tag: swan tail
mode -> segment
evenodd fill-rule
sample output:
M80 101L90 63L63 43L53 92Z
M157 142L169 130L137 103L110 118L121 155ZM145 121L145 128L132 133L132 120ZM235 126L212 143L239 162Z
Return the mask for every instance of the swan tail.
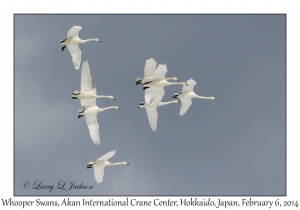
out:
M136 85L141 84L142 84L142 78L137 78L135 81Z
M179 94L178 93L174 93L173 96L173 98L178 98Z

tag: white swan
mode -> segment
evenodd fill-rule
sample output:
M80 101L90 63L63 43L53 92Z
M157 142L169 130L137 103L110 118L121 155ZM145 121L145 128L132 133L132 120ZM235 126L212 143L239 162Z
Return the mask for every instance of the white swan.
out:
M90 41L94 41L101 42L99 38L95 38L83 40L78 37L78 32L83 28L79 26L74 26L68 31L66 39L58 41L60 45L65 45L62 47L62 51L64 50L66 46L67 46L70 53L71 54L73 63L76 70L79 70L81 61L81 52L78 46L78 44L81 44Z
M116 106L114 106L103 108L99 108L96 104L96 98L92 99L87 99L90 101L89 105L85 106L85 109L83 110L79 110L78 113L78 118L85 116L85 118L88 128L89 129L91 138L95 145L99 145L100 144L100 140L99 125L97 121L97 113L102 112L109 109L119 109L120 111L120 107Z
M115 101L115 97L111 96L101 95L97 95L96 90L96 88L92 89L92 79L89 66L88 61L84 61L82 65L81 78L81 88L80 92L77 90L72 93L72 99L80 99L81 105L81 106L85 106L89 104L90 102L90 101L86 99L100 98L102 97L107 98L114 99Z
M157 65L156 61L152 58L149 59L145 61L144 74L144 78L137 78L135 82L137 86L139 84L145 84L143 83L149 82L153 80L153 75L156 69L156 65ZM179 81L177 77L169 77L171 78L166 78L166 80L172 80Z
M157 129L157 121L158 115L156 107L161 106L173 103L181 103L177 100L175 100L167 102L160 102L157 104L156 105L152 99L151 98L150 103L148 103L140 102L138 108L145 108L148 118L151 129L154 131Z
M145 91L145 102L148 103L149 103L151 97L152 98L153 96L153 100L155 104L158 104L162 99L164 95L165 94L164 89L165 86L174 85L182 85L187 86L189 85L185 82L170 82L166 81L165 77L166 71L167 73L167 68L166 64L162 65L163 64L159 64L156 71L154 72L153 79L152 81L144 83L144 87L143 90L149 89L150 87L153 92L149 91Z
M175 93L173 96L173 98L180 98L181 102L180 116L182 116L188 110L192 103L192 98L199 98L204 99L217 100L216 98L211 96L212 97L206 97L200 96L194 93L193 89L194 87L197 83L191 77L191 79L187 81L188 86L184 86L182 89L182 92L178 94L179 93Z
M107 160L115 155L116 151L117 150L112 150L114 151L109 152L96 160L96 162L89 162L87 166L87 170L89 168L94 168L94 175L97 183L101 183L103 180L104 173L104 169L106 166L123 165L129 165L129 163L127 162L111 163L108 161Z

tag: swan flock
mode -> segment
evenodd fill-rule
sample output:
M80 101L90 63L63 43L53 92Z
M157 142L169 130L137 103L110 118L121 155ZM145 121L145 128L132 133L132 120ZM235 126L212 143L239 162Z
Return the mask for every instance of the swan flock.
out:
M217 100L214 96L206 97L195 94L194 87L197 84L195 80L190 79L186 82L180 82L177 77L165 77L167 72L168 72L166 64L159 64L152 58L150 58L145 61L144 74L143 78L138 77L135 81L136 85L143 84L144 96L144 102L139 103L138 108L145 108L150 126L153 131L157 130L157 124L158 116L157 107L164 106L170 104L182 104L178 115L182 116L187 112L192 103L192 98L197 98L213 100ZM81 71L80 91L76 90L73 92L71 98L80 100L80 105L85 108L79 110L76 117L80 118L84 117L87 125L92 142L96 145L100 145L100 139L99 124L97 118L98 113L111 109L121 110L120 106L112 106L103 108L99 108L96 103L97 98L105 98L115 100L117 99L111 95L98 95L96 88L92 86L92 79L90 67L88 61L81 62L81 51L77 45L92 41L101 42L99 38L92 38L83 40L79 38L78 34L82 27L80 26L74 26L68 30L66 39L59 40L59 44L64 46L60 49L63 51L67 47L71 55L73 64L75 69L79 70L81 65ZM130 165L126 162L111 163L107 160L115 156L116 150L113 150L100 157L94 162L89 162L86 168L94 168L94 176L97 183L101 183L103 180L105 166L126 165ZM179 93L174 93L172 98L179 99L165 102L161 102L165 94L164 88L172 85L181 85L183 90Z

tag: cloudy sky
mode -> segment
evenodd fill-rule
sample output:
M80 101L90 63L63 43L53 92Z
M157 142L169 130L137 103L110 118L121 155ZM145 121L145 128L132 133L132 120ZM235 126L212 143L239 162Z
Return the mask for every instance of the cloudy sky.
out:
M14 188L15 195L286 195L285 136L286 15L15 15L15 64L14 69L15 75ZM194 99L192 105L185 115L179 116L180 104L172 104L158 108L158 127L155 133L151 130L145 109L138 109L138 103L144 101L144 92L141 85L135 86L135 78L143 76L145 60L153 57L158 64L167 64L168 70L166 77L177 76L181 82L193 78L197 83L193 90L199 95L216 97L218 101ZM71 92L80 89L80 71L75 70L68 50L62 51L58 41L65 38L68 31L74 24L83 27L79 34L82 39L99 38L102 42L89 42L79 46L82 52L82 62L88 60L90 66L93 85L101 95L113 95L117 100L97 98L97 105L102 108L116 105L120 106L122 110L108 110L98 114L101 138L101 144L97 146L93 144L84 118L77 119L77 111L81 108L79 101L71 99ZM105 174L102 184L97 184L92 170L85 167L89 163L115 148L117 152L110 162L129 162L129 166L123 165L105 168ZM61 190L56 188L60 181L81 183L94 188L87 190ZM29 182L33 185L35 181L42 182L43 186L53 185L55 189L23 189L23 182ZM162 101L172 100L173 93L181 91L182 85L165 87L165 95Z

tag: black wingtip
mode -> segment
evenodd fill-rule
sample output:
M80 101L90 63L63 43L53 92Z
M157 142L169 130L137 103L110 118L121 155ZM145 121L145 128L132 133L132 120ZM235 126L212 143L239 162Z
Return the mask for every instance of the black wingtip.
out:
M143 90L150 88L148 87L143 87Z
M71 98L73 99L77 99L79 98L73 97Z
M78 118L80 118L84 116L85 115L78 115Z

